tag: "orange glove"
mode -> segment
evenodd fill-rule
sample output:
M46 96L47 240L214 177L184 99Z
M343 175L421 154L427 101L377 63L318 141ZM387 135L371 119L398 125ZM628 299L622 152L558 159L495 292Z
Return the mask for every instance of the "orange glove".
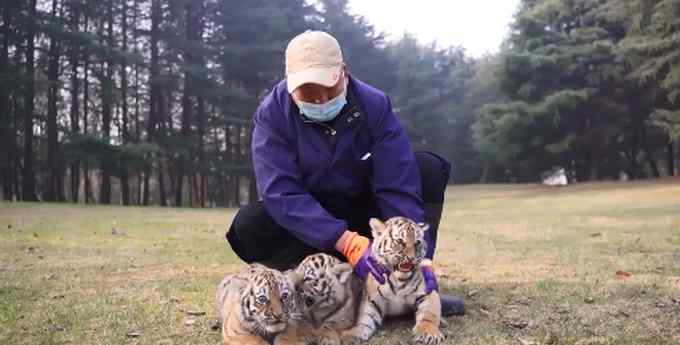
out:
M365 281L370 273L377 282L382 285L386 282L386 276L389 275L389 271L376 261L371 255L371 241L367 238L351 231L346 231L336 243L336 249L346 257L348 261L352 266L356 275L361 279Z
M349 263L353 266L355 266L367 249L369 250L370 241L367 237L362 236L355 232L347 231L341 238L338 242L337 246L339 251L346 257Z

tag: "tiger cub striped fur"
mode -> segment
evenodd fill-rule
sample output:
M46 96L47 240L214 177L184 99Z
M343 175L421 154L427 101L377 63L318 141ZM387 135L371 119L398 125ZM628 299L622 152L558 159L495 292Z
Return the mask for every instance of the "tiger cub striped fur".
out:
M302 317L302 321L292 323L285 332L276 337L277 345L300 345L304 344L335 345L341 344L340 331L348 329L354 325L361 295L362 283L353 273L353 268L349 265L332 256L322 253L308 256L301 262L295 270L299 283L296 287L297 304Z
M296 317L295 313L297 309L293 277L257 264L252 264L236 274L226 276L219 285L216 296L216 302L222 325L222 335L225 345L268 345L275 335L285 330L290 319Z
M416 322L413 332L415 342L431 345L438 344L444 340L444 334L440 331L441 307L440 296L436 290L426 295L424 279L419 266L425 261L426 245L424 236L429 226L423 223L417 224L406 217L392 217L384 223L377 219L371 219L370 223L374 240L372 248L372 256L390 271L387 281L384 285L379 285L370 274L365 284L365 289L360 307L356 325L351 329L343 332L343 336L351 337L364 341L369 339L381 325L385 317L410 314L415 312Z

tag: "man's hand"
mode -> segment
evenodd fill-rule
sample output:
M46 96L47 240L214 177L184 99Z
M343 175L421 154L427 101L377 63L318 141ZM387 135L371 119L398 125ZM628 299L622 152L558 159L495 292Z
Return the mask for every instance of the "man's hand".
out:
M336 249L346 257L349 263L353 266L355 273L364 281L370 273L380 285L385 284L385 275L390 273L371 256L371 241L367 238L356 233L357 232L346 231L336 243Z
M431 260L426 260L421 261L420 267L425 285L426 294L430 294L433 291L438 291L438 285L435 273L432 264Z

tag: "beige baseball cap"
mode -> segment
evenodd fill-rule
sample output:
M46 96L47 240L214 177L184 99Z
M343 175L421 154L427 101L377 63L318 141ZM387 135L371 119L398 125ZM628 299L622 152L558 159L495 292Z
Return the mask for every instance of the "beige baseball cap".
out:
M341 70L343 63L343 58L340 46L336 39L328 33L321 31L313 31L309 30L293 38L289 43L285 52L285 61L287 84L287 89L291 93L301 85L309 83L318 84L327 87L331 87L336 85L341 75Z

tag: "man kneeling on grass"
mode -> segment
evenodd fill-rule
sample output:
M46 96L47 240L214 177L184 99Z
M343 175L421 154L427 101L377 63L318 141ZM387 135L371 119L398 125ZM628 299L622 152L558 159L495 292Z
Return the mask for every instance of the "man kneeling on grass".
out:
M285 52L286 79L278 83L255 111L252 156L260 202L242 208L235 217L226 237L234 251L246 263L258 262L280 270L292 268L308 255L324 251L347 260L364 280L369 272L381 282L381 270L370 256L371 236L369 218L386 219L395 216L405 216L417 222L427 222L430 226L427 236L427 259L433 258L446 185L450 174L450 164L440 157L428 152L412 152L407 136L393 113L389 97L381 91L351 76L343 60L341 49L335 38L325 32L307 31L291 40ZM443 316L465 314L462 299L448 295L441 295Z

